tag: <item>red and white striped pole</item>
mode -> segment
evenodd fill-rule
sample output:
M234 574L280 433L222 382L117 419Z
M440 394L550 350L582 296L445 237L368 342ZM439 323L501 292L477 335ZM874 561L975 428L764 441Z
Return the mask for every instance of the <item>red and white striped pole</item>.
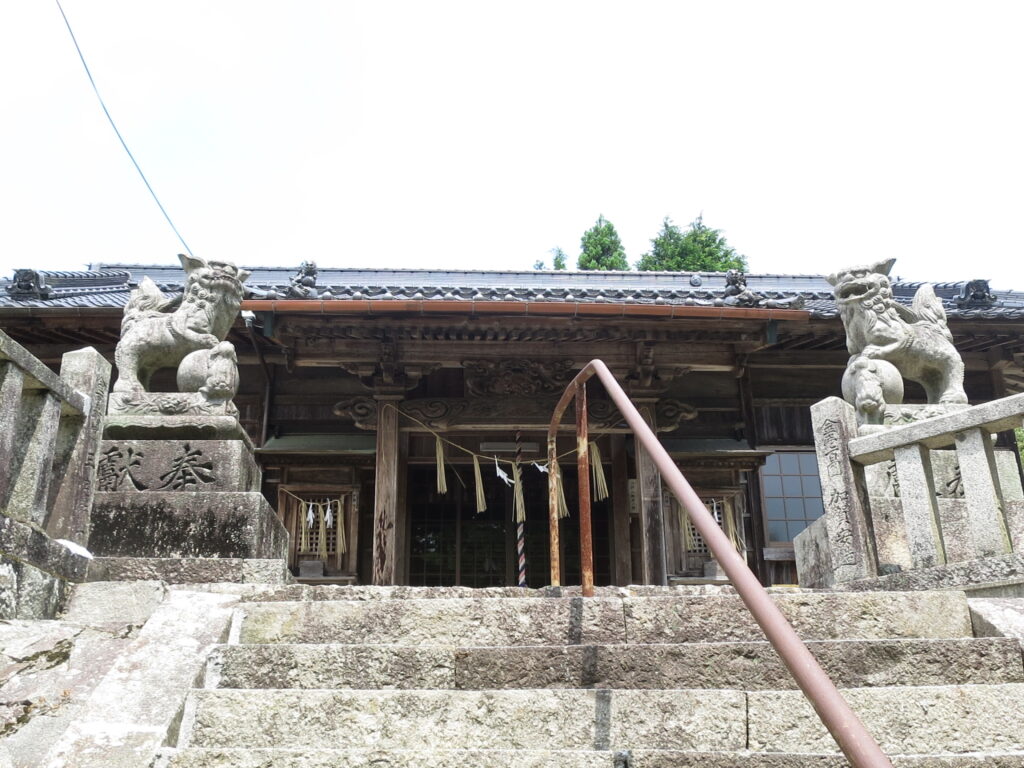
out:
M527 587L525 543L525 520L517 520L517 546L518 568L518 586ZM521 431L516 429L515 436L516 450L515 455L516 479L520 486L515 492L522 495L523 491L521 486L522 480L521 460L522 456ZM525 508L522 513L525 519Z

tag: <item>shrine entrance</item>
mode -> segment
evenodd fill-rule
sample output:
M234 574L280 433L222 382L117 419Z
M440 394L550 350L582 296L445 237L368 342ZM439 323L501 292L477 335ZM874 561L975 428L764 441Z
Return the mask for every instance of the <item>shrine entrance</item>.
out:
M436 489L436 468L428 465L409 466L408 485L409 512L408 583L414 586L461 586L474 588L517 585L517 554L516 527L513 514L513 491L491 470L482 473L487 510L477 512L472 464L449 464L448 494L439 494ZM549 584L549 555L547 477L527 464L524 491L527 513L525 532L528 586L535 588ZM575 468L563 467L566 495L571 516L560 524L561 557L564 584L579 584L580 578L576 479ZM601 585L611 584L611 544L609 532L610 499L592 504L594 543L595 583Z

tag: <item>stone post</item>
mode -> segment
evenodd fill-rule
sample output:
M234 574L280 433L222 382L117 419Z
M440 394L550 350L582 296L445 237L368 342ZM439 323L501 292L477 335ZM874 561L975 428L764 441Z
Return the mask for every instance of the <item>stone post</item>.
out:
M17 466L16 476L7 507L9 515L45 529L48 512L51 471L54 459L61 416L61 401L53 392L43 389L25 393L22 398L20 415L15 442L21 449L13 458L13 464ZM10 471L13 465L9 465L5 470Z
M25 376L17 365L9 361L0 361L0 465L5 469L0 474L0 509L6 509L11 489L16 475L14 471L15 451L15 436Z
M835 584L875 576L877 571L874 542L869 509L865 495L865 484L862 467L851 463L848 448L849 440L857 435L857 424L855 408L839 398L831 397L810 406L825 513L822 523L831 560L831 569Z
M896 470L899 483L905 537L910 554L912 568L929 567L946 563L945 549L943 544L929 450L916 443L894 448Z
M988 433L979 427L958 432L955 436L955 445L965 494L967 522L966 531L976 558L1008 553L1011 549L1005 522L1003 500L993 450L992 441Z
M50 493L54 501L46 530L51 537L68 539L85 546L88 540L91 509L96 488L96 474L103 421L112 367L93 347L67 353L63 356L60 372L61 378L71 386L89 397L88 411L80 417L63 419L58 440L58 456L54 466L53 486Z

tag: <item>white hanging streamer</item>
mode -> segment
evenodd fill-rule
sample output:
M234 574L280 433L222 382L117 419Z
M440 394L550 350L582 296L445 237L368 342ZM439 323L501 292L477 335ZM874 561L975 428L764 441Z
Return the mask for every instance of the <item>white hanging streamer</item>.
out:
M496 455L494 458L497 477L506 483L507 486L512 486L514 485L513 481L506 472L501 469L499 465Z
M548 468L547 464L542 465L536 462L532 462L533 467L534 467L539 471L543 473L548 473Z

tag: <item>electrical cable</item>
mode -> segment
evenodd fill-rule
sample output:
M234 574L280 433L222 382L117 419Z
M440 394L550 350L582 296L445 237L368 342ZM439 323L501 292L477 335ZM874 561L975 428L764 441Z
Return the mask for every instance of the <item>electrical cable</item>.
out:
M59 0L55 0L95 94L103 111L120 142L160 210L187 253L192 256L192 252L167 213L130 150L112 118L101 96L67 17Z

